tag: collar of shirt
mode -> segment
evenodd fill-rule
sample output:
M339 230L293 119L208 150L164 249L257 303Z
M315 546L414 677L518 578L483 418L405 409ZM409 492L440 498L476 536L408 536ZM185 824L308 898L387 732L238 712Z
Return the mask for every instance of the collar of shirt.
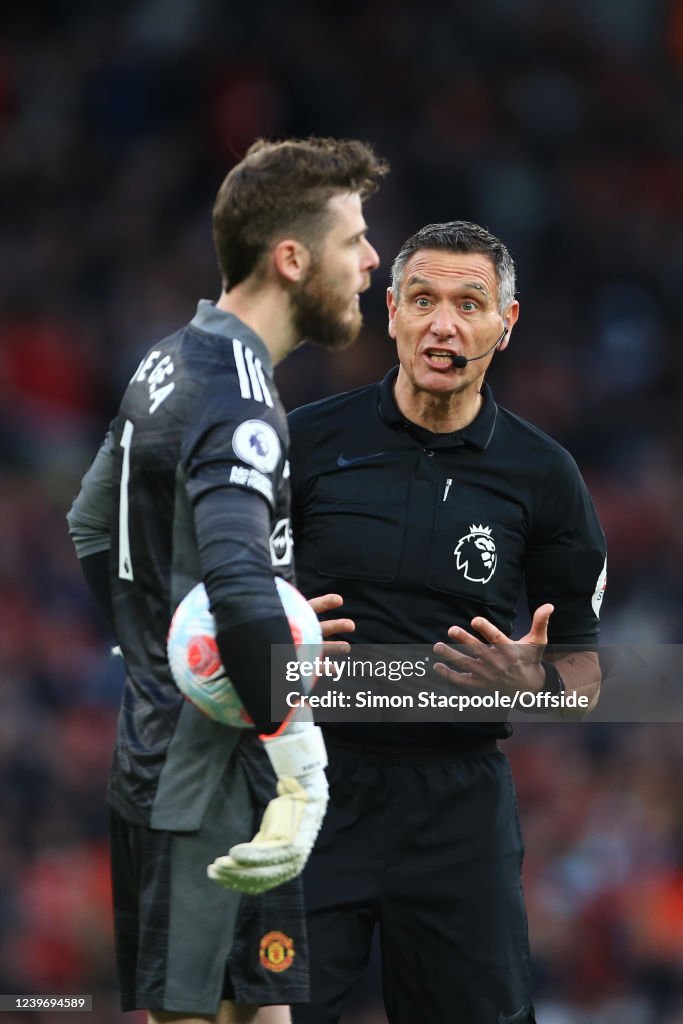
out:
M447 433L433 433L406 419L398 407L394 395L394 382L398 374L399 367L395 366L386 375L380 385L379 409L382 419L391 426L403 426L421 441L428 439L432 448L456 447L465 443L484 451L492 440L497 417L497 407L490 387L486 384L483 391L483 404L475 419L463 429Z
M261 361L263 367L272 377L273 368L270 354L261 338L242 321L232 314L217 308L216 304L212 300L199 299L196 313L190 323L191 326L204 332L224 337L231 340L236 338L248 346Z

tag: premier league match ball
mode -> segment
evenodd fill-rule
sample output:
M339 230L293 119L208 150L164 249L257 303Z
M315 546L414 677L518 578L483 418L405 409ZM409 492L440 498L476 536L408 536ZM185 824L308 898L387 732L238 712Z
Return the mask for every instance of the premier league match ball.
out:
M186 698L211 719L236 728L253 728L253 724L222 664L216 641L216 626L204 585L199 583L187 594L174 613L167 639L167 656L175 683ZM275 577L277 591L289 623L293 641L297 649L305 644L305 660L312 660L322 652L322 637L319 621L303 595L292 585L280 577Z

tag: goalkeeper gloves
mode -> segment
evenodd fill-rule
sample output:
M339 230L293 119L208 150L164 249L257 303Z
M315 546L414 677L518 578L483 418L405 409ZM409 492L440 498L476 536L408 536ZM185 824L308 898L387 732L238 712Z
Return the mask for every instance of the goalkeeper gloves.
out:
M218 857L207 869L208 876L221 885L248 894L259 894L277 886L301 873L310 854L321 826L328 800L328 787L324 769L328 763L321 730L310 722L294 722L290 724L285 733L263 741L277 779L277 795L267 806L258 832L251 841L233 846L227 856Z

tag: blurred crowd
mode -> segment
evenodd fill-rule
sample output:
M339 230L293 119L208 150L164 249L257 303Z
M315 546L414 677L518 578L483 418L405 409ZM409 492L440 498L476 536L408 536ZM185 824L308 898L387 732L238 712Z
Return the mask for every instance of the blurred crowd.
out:
M210 233L211 202L225 173L257 136L350 135L370 140L393 170L365 213L383 264L364 302L366 324L355 348L335 356L310 347L297 351L277 372L286 407L368 383L396 361L385 328L384 296L391 259L406 236L428 221L462 218L481 222L505 240L517 261L521 318L509 350L497 357L491 376L497 400L547 431L573 452L587 480L607 533L610 567L602 638L611 645L683 643L683 333L680 314L683 245L683 0L480 0L475 4L429 0L405 6L370 0L323 7L312 0L116 0L37 0L7 8L0 42L0 815L0 992L96 993L98 1024L119 1023L110 932L104 790L122 678L66 537L64 514L131 373L149 345L191 318L198 298L219 292ZM541 1024L681 1024L683 1018L683 725L528 724L507 745L517 780L527 847L525 877ZM345 1024L382 1024L375 978L359 988ZM69 1014L21 1014L19 1024L68 1024Z

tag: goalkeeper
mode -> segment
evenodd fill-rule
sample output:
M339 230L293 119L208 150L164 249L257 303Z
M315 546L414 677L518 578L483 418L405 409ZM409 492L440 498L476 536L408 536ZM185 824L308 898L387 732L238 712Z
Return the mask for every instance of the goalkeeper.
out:
M298 878L270 896L253 898L300 874L327 807L326 751L318 727L304 721L261 744L256 733L273 734L285 716L271 715L271 644L295 656L290 630L275 588L274 575L293 577L287 424L273 379L273 366L307 337L333 349L353 341L360 327L359 298L379 260L367 237L361 206L387 168L365 144L355 141L313 140L255 144L221 184L213 211L213 233L224 288L217 303L201 300L192 322L151 348L134 372L110 431L69 514L69 525L88 583L111 622L125 661L126 677L109 787L116 950L124 1010L147 1009L150 1022L209 1020L283 1024L290 1019L287 1004L308 998L306 941ZM173 608L198 581L204 582L217 625L217 641L223 664L257 730L234 730L209 719L184 700L172 680L166 657L166 637ZM330 594L315 606L318 611L334 609L341 600ZM259 830L261 811L271 801Z

